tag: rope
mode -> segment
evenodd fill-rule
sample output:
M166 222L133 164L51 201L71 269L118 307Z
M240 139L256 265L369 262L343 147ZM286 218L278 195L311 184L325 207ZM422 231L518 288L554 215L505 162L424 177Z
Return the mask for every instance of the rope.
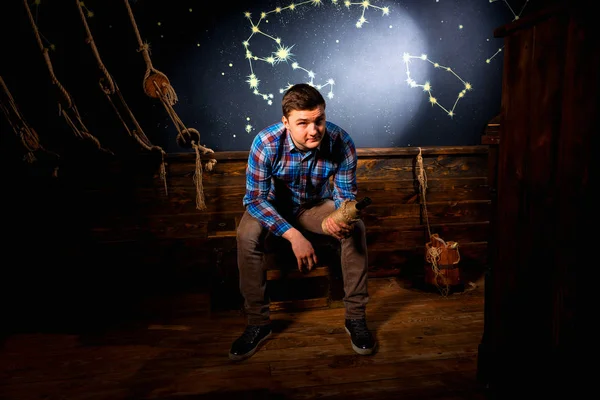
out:
M432 245L428 249L426 253L426 261L430 263L435 276L434 283L443 296L447 296L449 292L449 284L445 275L440 272L439 263L442 254L446 248L445 242L439 237L434 238L442 242L442 246L437 247ZM440 279L443 283L443 288L439 283Z
M419 152L416 159L417 173L417 177L420 187L420 192L423 204L423 210L425 217L430 243L431 244L427 249L425 257L426 261L431 264L431 267L435 278L434 283L444 297L448 295L450 289L447 277L440 271L439 264L441 254L450 249L458 251L457 247L457 243L449 244L447 243L436 234L431 234L430 225L428 215L426 198L427 182L427 176L423 165L422 150L419 146ZM439 246L434 246L435 240L442 244ZM458 254L458 259L455 264L460 260L460 254ZM440 280L444 287L440 286Z
M423 208L425 216L429 238L431 238L431 233L426 204L426 200L427 178L426 173L423 164L422 151L419 146L419 152L417 156L417 178L419 182L422 200L423 202Z
M103 91L107 94L114 94L116 89L115 84L112 78L107 69L102 61L98 50L93 38L91 31L87 22L87 19L83 10L82 3L80 0L76 0L77 5L80 15L82 21L87 34L86 41L90 46L97 61L98 66L104 75L104 79L101 79L100 84Z
M168 104L173 105L178 101L177 95L169 80L166 75L153 67L150 55L150 48L149 44L143 42L131 8L129 4L129 0L124 0L130 19L132 23L139 47L138 51L142 53L145 62L147 67L143 83L144 90L147 95L154 98L163 98ZM154 86L158 86L156 91Z
M11 127L27 151L23 158L29 163L34 163L37 159L34 153L41 150L60 158L57 154L44 148L41 144L37 133L27 122L21 114L16 103L2 77L0 75L0 83L8 101L8 105L4 101L0 101L0 107L4 113ZM54 174L56 176L56 169Z
M80 138L85 138L89 139L96 144L97 148L112 155L112 151L103 148L97 138L92 135L85 126L75 105L69 93L60 82L56 76L53 69L53 65L50 59L49 50L43 46L40 34L29 6L27 2L29 0L23 0L25 5L26 10L38 44L42 53L51 78L52 83L57 87L62 95L64 101L66 101L66 110L65 110L59 100L59 115L63 116L75 135ZM68 111L72 112L73 116L68 115ZM75 123L74 119L79 125L78 127Z
M80 0L76 0L81 19L84 25L87 34L86 41L91 47L99 68L102 72L104 77L100 79L99 84L102 91L103 91L118 117L124 126L129 135L133 137L142 147L149 151L157 151L161 153L160 176L164 183L165 193L168 196L168 191L166 177L166 165L165 158L166 152L159 146L153 145L142 129L130 108L128 106L116 83L102 61L99 52L95 43L90 29ZM121 114L112 97L116 94L121 106L124 107L136 129L131 130Z
M361 219L356 216L357 214L353 212L353 205L357 203L354 201L346 200L341 204L340 211L343 216L343 222L344 222L348 224L352 224ZM352 209L351 207L352 204Z
M210 154L215 152L211 149L201 145L196 141L192 139L190 143L196 154L196 166L193 180L196 190L196 209L201 210L205 210L206 208L205 200L203 192L201 154ZM193 128L187 128L177 114L174 109L167 99L160 97L160 100L174 124L178 132L176 140L181 143L186 143L186 137L193 137L199 140L200 136L199 132ZM210 159L206 164L207 171L212 171L213 167L218 161L215 159Z
M173 107L178 100L177 95L169 80L165 74L155 69L152 64L149 51L150 47L149 44L143 42L128 0L124 0L139 46L139 50L142 54L147 67L143 83L143 87L146 94L150 97L159 99L165 108L169 116L173 122L178 132L177 141L186 142L185 137L189 137L194 133L198 140L191 140L190 143L196 154L196 163L194 177L194 182L196 189L196 208L199 210L206 210L206 205L203 191L202 180L202 171L201 154L215 153L213 150L199 144L200 135L198 131L192 128L187 128L178 116ZM211 171L217 160L211 158L206 165L207 170Z

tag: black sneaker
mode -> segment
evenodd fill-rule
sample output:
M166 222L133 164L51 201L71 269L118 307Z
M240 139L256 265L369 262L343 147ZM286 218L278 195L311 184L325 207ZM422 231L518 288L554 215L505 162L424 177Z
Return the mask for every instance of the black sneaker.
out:
M361 355L369 355L374 352L376 344L372 335L367 326L365 319L345 319L345 328L347 332L351 337L352 348L357 353Z
M253 325L248 325L242 335L236 340L232 344L229 354L229 359L236 361L240 361L251 357L256 351L259 345L271 335L272 330L270 325L259 326Z

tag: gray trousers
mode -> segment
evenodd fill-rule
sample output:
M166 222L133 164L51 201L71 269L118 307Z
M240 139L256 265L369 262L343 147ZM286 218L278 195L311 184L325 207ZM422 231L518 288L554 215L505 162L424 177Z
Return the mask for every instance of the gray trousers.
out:
M275 239L284 240L276 237L261 225L259 221L246 211L243 215L237 230L237 257L239 273L239 285L241 293L244 298L244 308L249 325L265 325L270 323L269 299L265 296L266 284L266 250L269 246L268 242ZM344 286L345 319L360 319L366 317L366 306L369 300L367 284L368 264L366 236L366 230L363 221L359 220L355 223L352 235L340 241L341 267ZM321 226L322 220L335 210L335 206L333 200L326 200L300 213L295 221L287 221L301 231L309 231L324 236Z

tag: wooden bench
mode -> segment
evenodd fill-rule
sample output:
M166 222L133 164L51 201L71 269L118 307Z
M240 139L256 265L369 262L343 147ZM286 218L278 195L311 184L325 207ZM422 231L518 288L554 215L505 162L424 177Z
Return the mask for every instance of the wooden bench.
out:
M271 312L300 310L338 307L342 305L343 289L340 261L339 244L334 237L305 233L306 237L313 243L319 262L317 266L310 271L299 271L290 244L284 239L276 240L276 244L267 249L266 256L267 269L266 273L267 283L267 294L271 300ZM239 276L237 266L236 228L240 217L236 217L235 223L220 222L211 228L209 237L213 242L214 272L211 285L211 307L213 311L240 310L243 306L243 299L239 291Z

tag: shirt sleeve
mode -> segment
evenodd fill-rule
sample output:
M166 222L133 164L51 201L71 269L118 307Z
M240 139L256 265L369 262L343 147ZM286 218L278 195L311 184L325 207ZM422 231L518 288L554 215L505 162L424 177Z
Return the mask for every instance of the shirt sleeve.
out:
M281 236L292 227L277 211L269 201L268 198L271 188L272 182L272 177L273 159L272 150L263 144L258 135L253 141L249 155L246 173L246 193L244 197L243 203L250 215L254 217L266 228L276 235Z
M341 160L338 170L333 178L333 197L336 208L339 208L345 200L355 200L357 192L357 181L356 177L357 163L357 155L354 142L346 132L341 136L343 141Z

